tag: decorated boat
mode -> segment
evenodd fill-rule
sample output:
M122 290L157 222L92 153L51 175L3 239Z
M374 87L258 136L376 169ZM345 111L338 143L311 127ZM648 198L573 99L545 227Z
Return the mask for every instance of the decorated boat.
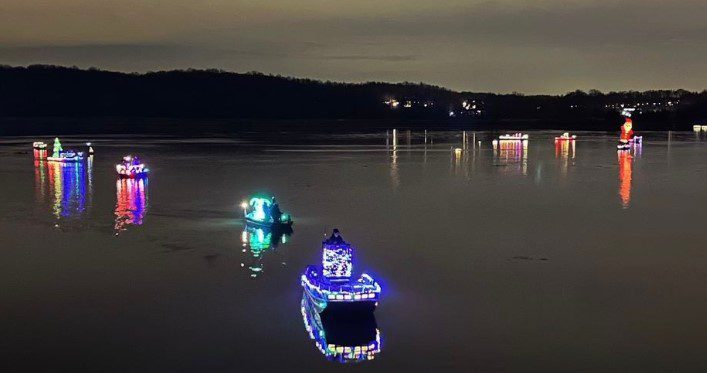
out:
M576 140L577 136L575 135L571 135L567 132L566 132L561 135L562 136L555 137L555 141L572 141Z
M122 162L116 165L116 171L119 177L124 178L138 178L145 177L149 174L149 170L140 160L138 156L127 155L123 158Z
M374 359L381 352L381 339L379 330L373 313L362 314L355 318L347 318L343 319L318 313L316 305L304 294L301 301L301 312L306 330L318 349L328 360L343 363L355 363Z
M43 142L33 142L33 149L36 150L44 150L47 148L47 144Z
M369 275L363 272L358 278L354 278L353 265L354 248L340 236L339 232L336 228L331 237L322 243L322 266L308 266L301 278L301 284L304 289L304 293L309 297L319 313L327 312L340 313L373 312L378 303L382 287Z
M54 139L53 152L51 156L47 157L47 161L56 162L79 162L84 160L85 156L84 152L78 152L71 150L64 150L58 137Z
M634 136L634 132L632 128L632 118L626 117L624 123L621 128L621 132L619 142L617 145L617 150L622 151L630 150L632 146L642 145L642 136Z
M253 197L247 202L243 202L241 205L247 224L256 227L263 227L275 230L281 230L291 226L293 222L290 215L281 211L277 202L274 197L269 198L259 197Z
M499 140L510 141L519 141L526 140L530 139L528 134L516 133L513 134L507 134L499 136Z

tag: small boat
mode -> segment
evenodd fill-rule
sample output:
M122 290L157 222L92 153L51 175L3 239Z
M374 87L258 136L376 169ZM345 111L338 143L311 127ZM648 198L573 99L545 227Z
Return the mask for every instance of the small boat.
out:
M693 125L693 131L696 132L700 132L702 130L702 126L700 125Z
M499 140L511 141L515 141L528 140L529 138L529 134L516 133L514 134L507 134L499 136Z
M54 143L52 156L47 157L47 161L56 162L79 162L84 160L85 156L84 152L78 152L71 150L64 150L58 138L55 138Z
M363 314L355 318L339 318L317 312L316 307L305 293L301 301L301 312L306 330L318 349L328 360L343 363L355 363L372 360L381 352L381 338L375 317L373 313Z
M617 150L620 151L627 151L631 149L632 145L629 143L621 143L617 144Z
M116 171L119 177L124 178L138 178L145 177L149 174L149 169L141 162L137 156L126 155L123 159L122 162L116 165Z
M281 230L285 229L293 224L292 218L289 214L281 212L279 206L274 197L269 198L257 197L252 197L249 202L243 202L241 205L246 220L246 224L255 227L262 227L274 230Z
M44 150L47 148L47 144L43 142L33 142L33 149L36 150Z
M318 313L354 314L362 312L374 312L380 298L381 286L369 275L363 272L356 280L353 275L353 266L352 259L354 250L352 246L344 241L336 228L331 237L322 243L322 266L309 265L301 277L301 284L306 295L317 309Z
M572 141L576 139L578 137L575 135L571 135L570 137L569 133L566 132L561 135L562 136L555 137L555 141Z

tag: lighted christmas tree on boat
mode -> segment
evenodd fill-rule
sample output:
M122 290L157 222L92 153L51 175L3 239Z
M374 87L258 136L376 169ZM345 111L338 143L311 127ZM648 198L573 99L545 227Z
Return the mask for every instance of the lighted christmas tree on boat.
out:
M301 284L306 294L320 313L325 312L373 312L377 305L381 291L380 285L368 274L363 273L356 279L354 278L353 263L354 248L341 237L336 228L331 237L322 243L322 266L308 266L301 278Z
M84 153L71 150L64 150L58 137L54 139L53 152L51 156L47 158L48 161L55 162L78 162L84 160Z

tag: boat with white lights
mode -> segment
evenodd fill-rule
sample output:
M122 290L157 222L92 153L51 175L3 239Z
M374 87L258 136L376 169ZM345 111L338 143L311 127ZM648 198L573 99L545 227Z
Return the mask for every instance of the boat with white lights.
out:
M530 139L528 134L516 133L513 134L507 134L499 136L499 140L510 141L519 141L526 140Z
M47 148L47 144L43 142L33 142L33 146L32 144L34 150L44 150Z
M576 140L577 136L575 135L571 135L567 132L566 132L561 135L562 136L555 137L555 141L572 141Z
M358 278L354 278L353 265L353 258L354 248L342 238L338 230L334 229L333 235L322 243L322 266L309 265L301 277L301 284L304 289L304 293L308 296L319 313L327 312L340 313L373 312L378 304L381 292L381 286L369 275L363 272Z
M381 351L381 334L379 330L373 313L366 313L358 315L354 318L342 318L326 314L319 314L316 306L304 293L301 302L301 312L306 330L318 349L328 360L343 363L355 363L374 359Z
M130 155L123 156L122 162L116 165L116 171L119 177L124 178L138 178L145 177L149 174L149 169L140 161L139 157Z
M58 137L54 139L53 152L51 156L47 157L47 161L54 162L79 162L84 160L85 156L84 152L79 152L72 150L64 150Z
M274 197L269 198L261 197L253 197L247 202L243 202L241 205L247 225L267 228L273 230L286 230L292 226L293 222L290 214L281 211L278 203Z

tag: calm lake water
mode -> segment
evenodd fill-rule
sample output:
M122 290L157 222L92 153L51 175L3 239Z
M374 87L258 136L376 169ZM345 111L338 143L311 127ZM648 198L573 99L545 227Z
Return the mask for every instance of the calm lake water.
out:
M575 146L554 145L555 132L531 132L528 146L492 148L491 139L499 134L468 132L468 147L456 155L450 148L463 147L461 132L428 133L426 146L423 132L398 131L396 147L386 133L340 135L279 133L266 136L250 133L224 138L110 137L63 137L65 148L92 140L96 153L90 165L65 167L34 163L29 137L1 139L0 270L0 369L103 371L317 371L356 370L372 372L411 371L704 371L707 325L705 230L707 223L707 139L691 133L646 133L642 149L618 156L615 135L580 133ZM336 226L356 248L357 268L375 276L383 285L383 297L374 317L382 347L373 360L346 366L327 360L307 334L300 309L301 291L299 277L306 265L319 262L321 238ZM255 193L274 194L295 220L293 234L273 248L250 245L257 237L245 232L238 205ZM125 153L139 154L153 172L144 182L117 181L114 165Z

